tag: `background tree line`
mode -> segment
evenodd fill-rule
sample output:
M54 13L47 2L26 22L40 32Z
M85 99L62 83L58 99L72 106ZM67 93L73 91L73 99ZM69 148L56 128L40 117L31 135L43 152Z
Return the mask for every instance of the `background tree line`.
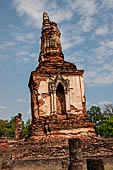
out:
M98 137L98 135L102 137L113 137L113 105L111 104L107 104L109 105L105 105L104 110L103 108L103 112L101 108L97 106L92 106L87 112L88 118L92 123L96 123L95 124L94 128L97 135Z
M106 104L102 112L102 109L98 106L93 106L88 110L87 111L88 118L92 123L96 123L95 124L94 128L97 135L97 136L106 137L113 137L113 106L112 104L108 104L107 106ZM14 137L15 121L15 117L12 117L10 121L6 120L0 120L0 137ZM31 121L32 120L28 119L25 124L23 120L22 123L22 127L23 137L25 137L27 136L29 131L29 127L31 123Z
M10 121L6 120L1 120L0 118L0 137L9 137L13 138L15 134L15 120L16 116L14 117L12 117ZM31 125L31 121L29 118L24 124L24 121L22 121L22 134L24 138L28 135L29 129L30 123Z

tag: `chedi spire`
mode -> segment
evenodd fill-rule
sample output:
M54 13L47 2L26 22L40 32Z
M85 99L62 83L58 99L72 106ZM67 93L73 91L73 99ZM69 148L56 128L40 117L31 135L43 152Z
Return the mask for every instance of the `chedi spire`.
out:
M51 22L47 13L45 11L43 14L43 19L41 37L41 49L39 57L39 62L47 60L63 60L64 58L64 54L63 56L62 50L60 38L61 33L60 32L58 28L56 23L55 22Z

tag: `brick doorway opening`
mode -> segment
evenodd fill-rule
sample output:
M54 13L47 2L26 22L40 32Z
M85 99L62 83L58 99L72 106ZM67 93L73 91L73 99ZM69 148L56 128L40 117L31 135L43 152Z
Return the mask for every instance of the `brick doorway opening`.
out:
M60 83L59 83L57 87L56 94L56 103L57 113L60 114L66 114L66 103L64 89L63 85Z

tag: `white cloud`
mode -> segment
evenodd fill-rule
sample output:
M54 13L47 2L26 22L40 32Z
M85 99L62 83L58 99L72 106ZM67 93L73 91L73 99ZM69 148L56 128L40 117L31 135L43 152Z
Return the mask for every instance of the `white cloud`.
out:
M13 3L16 8L17 11L20 16L22 16L26 14L28 18L26 19L28 19L27 22L30 18L30 22L31 22L37 26L40 27L41 25L40 26L41 21L40 23L41 20L42 12L45 8L46 4L46 0L40 0L42 1L38 0L13 0Z
M0 54L0 59L4 60L8 59L9 55L8 57L8 54Z
M103 0L102 7L105 8L113 8L113 0Z
M96 30L95 34L98 35L103 35L108 34L108 30L109 32L107 25L103 25L105 26L98 27Z
M73 15L72 11L69 10L64 8L60 8L58 9L54 9L56 10L49 11L50 19L51 20L53 20L57 22L58 23L62 21L70 20Z
M112 74L113 70L113 61L109 62L111 63L105 63L103 66L103 68L107 71L111 72Z
M2 50L10 48L15 46L15 42L9 41L4 41L0 42L0 50Z
M25 62L29 62L30 60L30 58L24 57L23 59Z
M7 107L3 105L0 105L0 110L4 110L8 108Z
M34 63L36 64L38 60L38 53L31 53L30 56L31 57L34 59Z
M29 55L29 52L27 51L20 51L19 53L18 51L16 55L19 56L24 56Z
M13 0L13 4L17 11L20 16L25 16L26 14L27 18L27 22L31 25L32 24L35 26L39 28L41 27L42 19L42 15L43 11L47 11L51 17L52 20L54 17L54 21L59 22L63 21L64 20L69 20L73 15L72 11L64 8L59 8L56 2L57 1L51 2L48 0L40 0L42 1L38 0Z
M17 98L17 103L26 103L28 101L24 100L26 99L20 98L18 100Z
M112 104L112 102L110 101L100 101L102 102L98 102L98 104L104 106L102 105Z
M88 86L97 86L111 84L113 83L113 71L112 64L105 64L105 62L104 60L102 64L99 63L98 65L98 61L97 59L97 64L94 65L96 66L90 65L89 66L85 71L85 81Z
M61 29L61 40L62 48L64 51L72 48L83 42L85 40L84 36L80 35L76 32L76 25L74 24L75 25L66 26L68 27L63 26Z
M95 50L96 55L98 58L99 60L99 58L103 60L103 57L107 57L108 59L108 57L113 55L113 41L108 39L107 40L105 39L104 41L100 41L100 44L98 45L101 45L97 48Z
M61 37L62 49L65 51L70 50L76 48L82 48L82 42L83 44L83 54L74 55L73 60L75 62L76 56L83 57L83 55L86 56L84 61L77 60L79 66L84 67L85 64L89 66L86 69L86 75L85 79L87 84L92 86L105 84L109 84L113 83L113 75L112 64L105 63L109 61L108 60L112 63L112 59L111 58L113 54L113 41L109 39L101 39L101 42L99 39L104 37L98 35L108 35L110 29L108 21L102 14L106 11L102 11L102 9L105 5L108 7L112 6L113 0L103 0L102 4L95 0L73 0L67 1L69 0L62 0L60 7L57 1L43 0L42 1L38 0L13 0L14 7L16 8L18 14L24 18L25 22L29 23L34 26L40 29L42 21L42 15L43 11L47 11L50 17L50 20L59 23L62 21L69 21L66 23L64 22L61 30L62 35ZM19 31L16 35L16 40L24 43L32 41L36 36L32 33L24 34ZM20 55L24 56L22 60L27 61L31 60L27 56L27 52L23 50ZM33 53L28 55L34 59L38 58L38 54ZM89 40L90 40L92 35L94 35L94 40L91 45ZM88 44L90 46L85 49L85 47ZM83 34L88 32L88 34ZM71 20L72 18L73 16L73 20ZM87 50L86 54L85 50Z
M30 43L35 43L36 41L36 36L34 32L26 33L22 33L18 32L17 34L17 31L14 35L15 39L20 42L28 43L32 44Z
M66 36L66 32L64 35L63 34L61 38L62 46L64 51L70 49L68 48L72 48L72 47L77 45L84 41L84 37L82 36L81 36L77 35L79 36L75 35L77 36L69 35Z
M42 19L42 14L45 10L48 12L51 19L58 23L62 21L70 20L76 11L77 12L82 16L86 17L87 16L91 16L97 13L97 6L96 1L92 0L75 0L77 1L69 0L71 1L66 4L65 2L63 7L62 7L57 4L57 1L51 2L53 1L47 0L41 0L43 1L37 0L13 0L13 4L16 9L18 14L21 16L27 16L27 20L26 21L31 25L32 23L34 27L35 26L39 28L41 27ZM92 22L90 21L89 21L87 22ZM90 25L86 26L89 27L89 26Z
M30 56L34 58L37 58L38 54L36 53L31 53Z
M18 62L22 61L29 62L31 58L30 57L30 52L28 51L23 50L23 51L16 52L16 61L20 61Z
M31 114L31 110L29 110L28 109L27 114Z
M101 73L96 77L95 78L93 81L95 84L100 84L98 85L103 84L109 84L113 83L113 72L112 74L106 73Z
M86 1L82 0L75 0L77 1L73 0L72 0L71 5L71 7L74 11L76 9L80 15L87 16L91 16L97 13L97 5L95 0L84 0Z
M87 32L91 31L91 30L93 27L95 22L93 18L91 17L86 17L83 21L82 28L83 32Z
M91 106L95 106L98 107L98 104L94 103L92 104L91 105Z

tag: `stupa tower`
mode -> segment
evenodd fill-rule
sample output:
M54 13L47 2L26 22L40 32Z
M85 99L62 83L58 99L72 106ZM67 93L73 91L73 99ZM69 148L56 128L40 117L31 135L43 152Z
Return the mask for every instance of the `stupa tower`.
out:
M78 70L74 64L64 61L64 57L61 44L60 37L61 34L55 22L51 22L46 11L43 14L43 20L41 36L41 48L39 58L39 64L35 71L32 71L29 82L29 86L31 94L31 107L32 117L31 134L31 138L36 139L42 136L49 134L53 135L58 134L63 135L68 137L70 134L74 135L78 135L89 136L95 133L94 132L93 125L87 120L86 111L86 103L84 89L84 81L83 76L84 70Z
M41 39L41 50L39 58L39 62L47 60L64 59L64 54L63 56L62 50L60 38L61 33L60 32L58 28L56 23L55 22L51 22L49 18L47 13L45 11L43 14L42 34Z

